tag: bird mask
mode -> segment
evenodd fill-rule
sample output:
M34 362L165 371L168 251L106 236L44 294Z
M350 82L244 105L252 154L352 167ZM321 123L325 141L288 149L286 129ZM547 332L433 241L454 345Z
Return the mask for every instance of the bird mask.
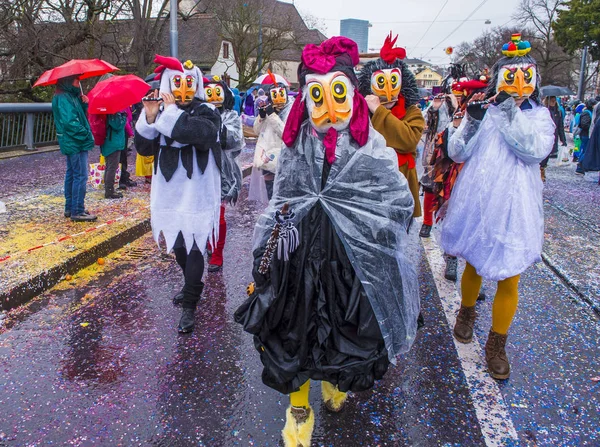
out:
M156 55L154 62L160 64L155 71L157 75L156 79L160 79L160 93L172 93L178 105L185 105L191 103L194 98L204 99L203 77L200 69L189 60L182 64L177 58Z
M528 98L535 92L537 85L537 68L535 62L528 57L524 58L531 50L531 46L529 42L521 40L521 34L513 34L511 38L511 42L503 45L502 52L508 59L506 64L499 63L497 73L496 92L504 91L515 98Z

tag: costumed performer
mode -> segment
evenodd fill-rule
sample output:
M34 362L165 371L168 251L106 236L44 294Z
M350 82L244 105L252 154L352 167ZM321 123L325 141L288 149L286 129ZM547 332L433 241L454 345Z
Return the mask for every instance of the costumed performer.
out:
M461 122L466 108L467 101L474 92L486 89L488 85L486 77L482 75L479 80L471 80L463 76L457 81L452 82L452 78L446 78L442 84L444 90L449 91L445 98L436 98L428 111L428 129L439 128L439 124L445 123L445 127L440 130L431 143L426 142L423 159L424 167L424 173L420 181L424 191L424 218L422 227L420 231L420 237L430 237L434 212L438 221L442 219L454 184L463 164L456 164L447 154L447 144L451 135ZM445 278L452 281L457 281L458 262L456 257L446 255ZM451 122L446 122L445 113L450 110L455 110ZM454 101L448 106L448 98L451 94ZM463 72L455 69L450 72L456 75ZM430 146L434 148L429 156L425 157L426 152L430 151ZM433 110L437 107L438 111Z
M268 386L291 397L282 434L286 447L310 446L315 414L309 404L310 379L321 381L323 401L332 412L339 412L347 399L346 391L368 391L386 373L389 363L410 349L416 334L419 302L416 272L404 253L408 225L412 218L414 201L406 180L399 172L396 153L386 146L384 138L369 126L369 113L365 100L359 92L354 67L360 60L356 43L344 37L332 37L318 46L311 44L304 48L298 74L302 97L297 99L288 118L283 136L285 144L275 179L274 195L266 212L259 218L254 235L254 283L249 286L250 297L237 311L235 317L253 337L263 365L262 381Z
M160 78L160 101L156 101L156 93L143 101L144 108L136 124L135 143L138 153L144 156L154 156L154 172L151 189L151 222L154 238L158 242L161 232L165 238L167 252L174 251L176 259L184 274L185 282L183 289L173 301L180 301L183 308L178 328L179 333L193 332L195 310L203 290L204 254L208 239L218 240L221 193L221 164L222 154L220 141L221 117L217 109L204 101L203 77L201 70L189 60L183 64L175 58L156 55L155 62L161 65L155 70Z
M223 252L226 240L227 228L225 217L225 205L230 203L235 204L242 186L242 173L236 159L240 154L245 145L241 118L235 109L235 98L232 90L219 76L214 76L210 79L204 77L204 86L206 102L215 106L221 115L223 134L222 132L221 145L223 151L221 175L222 193L222 200L219 227L219 236L216 246L210 246L212 253L210 257L208 269L209 272L216 272L222 270L223 260Z
M441 244L446 253L464 258L467 262L461 281L462 301L453 332L456 339L463 343L471 343L476 315L475 306L483 278L499 282L492 309L492 325L485 348L488 371L495 379L507 379L510 374L510 367L505 348L508 331L518 305L518 286L520 274L534 263L540 261L544 234L544 225L542 195L543 183L540 177L538 164L552 151L554 139L554 124L548 110L539 103L539 77L535 60L528 54L531 48L529 42L520 40L520 34L515 34L502 50L504 56L494 65L487 95L489 103L484 105L479 103L487 94L474 94L467 108L467 115L450 140L447 154L457 163L465 162L454 188L442 229Z
M264 94L257 97L255 103L258 114L253 125L254 132L258 135L255 150L252 174L254 178L261 173L266 188L267 198L271 199L273 192L273 184L280 152L283 145L282 135L286 119L291 109L294 99L288 95L287 85L277 81L276 77L269 71L265 81L270 83L261 85ZM251 185L250 197L255 197L259 194L253 190L257 183L253 181Z
M372 116L371 121L374 128L384 136L387 145L396 151L399 169L407 179L414 199L415 204L413 217L421 217L421 205L419 199L419 184L416 169L416 162L417 146L422 136L425 123L422 113L417 105L420 99L415 78L406 65L402 61L406 56L406 51L402 48L393 48L398 36L392 40L391 32L380 51L380 59L366 63L359 74L360 93L365 97Z

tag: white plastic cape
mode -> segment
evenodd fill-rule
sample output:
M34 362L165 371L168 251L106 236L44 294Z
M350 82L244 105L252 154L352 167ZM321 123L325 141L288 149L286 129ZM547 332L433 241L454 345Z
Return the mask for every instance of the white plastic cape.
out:
M511 97L498 106L490 106L482 120L478 121L467 115L450 140L448 147L449 156L457 163L465 162L452 193L447 214L443 222L441 242L446 254L462 257L474 267L479 275L490 280L498 281L520 274L531 265L540 260L544 234L544 224L542 194L543 184L541 180L539 164L552 150L554 142L554 124L547 108L533 104L530 110L520 110Z
M239 155L245 146L242 123L240 116L233 110L226 110L221 114L222 124L226 129L226 146L223 152L221 171L222 197L223 202L236 204L242 185L242 171L236 159Z
M406 258L405 251L407 228L413 212L414 202L406 180L398 170L396 153L385 145L385 139L371 128L367 145L360 147L351 139L348 130L339 132L336 149L336 160L333 164L326 184L321 191L321 185L324 157L324 146L320 137L306 120L293 147L285 147L281 153L277 171L273 197L266 211L259 217L254 234L254 249L264 247L273 230L275 212L287 202L295 214L294 223L298 224L318 202L329 217L364 288L379 324L391 362L395 364L395 357L409 350L415 338L420 307L416 272L412 263Z

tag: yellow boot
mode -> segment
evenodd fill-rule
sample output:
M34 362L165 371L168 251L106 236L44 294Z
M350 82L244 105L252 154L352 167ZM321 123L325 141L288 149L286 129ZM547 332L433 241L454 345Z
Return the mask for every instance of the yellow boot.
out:
M323 400L327 409L331 411L336 413L341 411L347 399L347 393L339 391L337 387L326 381L321 382Z
M311 442L312 434L314 427L314 413L311 407L297 407L289 406L286 412L286 423L282 432L282 439L283 437L285 447L311 447Z

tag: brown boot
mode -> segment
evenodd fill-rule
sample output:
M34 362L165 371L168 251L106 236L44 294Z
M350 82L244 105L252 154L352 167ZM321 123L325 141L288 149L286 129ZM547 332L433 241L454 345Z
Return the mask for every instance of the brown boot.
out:
M487 342L486 341L485 349L486 359L488 367L488 371L493 378L502 380L510 378L510 365L506 354L505 347L507 339L507 335L503 335L490 330Z
M455 338L462 343L469 343L472 341L474 324L476 317L476 313L475 306L470 307L466 307L461 305L460 309L457 315L456 321L453 333Z

